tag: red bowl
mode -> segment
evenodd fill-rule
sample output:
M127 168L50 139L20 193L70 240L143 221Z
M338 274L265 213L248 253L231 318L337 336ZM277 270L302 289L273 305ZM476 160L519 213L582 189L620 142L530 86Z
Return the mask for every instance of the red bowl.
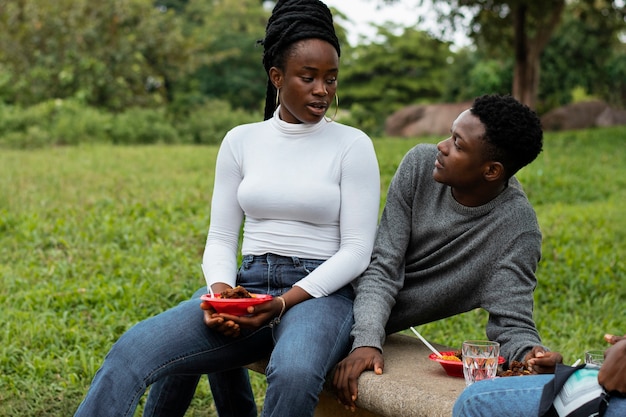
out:
M438 362L443 368L446 373L450 376L464 378L463 369L463 363L461 360L457 361L451 360L445 360L438 357L434 352L429 355L429 359ZM454 356L456 351L445 351L440 353L445 356ZM498 363L499 365L505 363L505 358L499 355Z
M218 292L215 297L211 297L211 294L205 294L201 296L201 300L208 302L217 313L229 314L239 316L243 316L248 314L247 309L248 307L264 303L273 299L272 295L266 294L251 294L252 298L224 298L226 299L219 298L220 294Z

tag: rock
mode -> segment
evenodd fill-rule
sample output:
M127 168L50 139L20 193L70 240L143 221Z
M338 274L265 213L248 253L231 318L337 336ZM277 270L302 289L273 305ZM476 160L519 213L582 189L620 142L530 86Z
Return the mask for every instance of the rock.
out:
M600 127L612 126L617 125L626 125L626 110L618 109L608 107L596 118L596 125Z
M626 124L626 110L622 110L610 107L607 103L597 100L591 101L574 103L551 110L541 117L542 124L545 130L563 130L582 129L594 127L602 127Z
M471 107L472 101L463 103L447 103L416 105L408 106L397 111L386 119L385 128L386 135L402 137L437 136L447 137L453 122L461 112ZM605 102L598 100L574 103L551 110L540 118L545 131L581 129L595 127L602 127L626 124L626 110L612 108Z
M418 105L412 105L399 110L388 117L385 126L385 133L390 136L412 137L432 135L445 136L449 134L452 123L458 116L463 111L471 107L471 102L464 103L449 103Z

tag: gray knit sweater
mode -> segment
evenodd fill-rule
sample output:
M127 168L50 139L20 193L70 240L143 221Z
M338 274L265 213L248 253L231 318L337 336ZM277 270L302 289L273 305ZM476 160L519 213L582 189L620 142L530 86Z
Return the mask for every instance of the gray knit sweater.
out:
M417 145L405 155L391 183L378 231L370 266L354 283L356 294L354 305L353 349L364 345L382 349L386 334L479 308L485 309L489 314L486 336L501 343L501 354L508 360L520 360L533 346L542 344L533 320L533 292L536 286L535 272L541 255L541 235L535 213L518 181L512 178L504 191L489 203L478 207L465 207L454 200L450 187L434 181L432 174L437 150L434 145Z

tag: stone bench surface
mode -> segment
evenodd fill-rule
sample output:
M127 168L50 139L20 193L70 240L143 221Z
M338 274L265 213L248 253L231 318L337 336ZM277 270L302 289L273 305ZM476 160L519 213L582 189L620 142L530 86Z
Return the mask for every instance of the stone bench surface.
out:
M357 400L357 412L347 411L329 390L324 390L320 396L320 401L315 413L315 417L372 417L376 416L391 417L449 417L456 399L465 387L464 378L448 376L439 363L432 361L428 358L431 351L417 338L402 334L395 334L388 337L384 346L385 367L382 375L377 375L372 372L364 372L359 379L359 396ZM265 365L261 362L249 365L252 370L263 373ZM440 351L455 350L438 344L430 343Z

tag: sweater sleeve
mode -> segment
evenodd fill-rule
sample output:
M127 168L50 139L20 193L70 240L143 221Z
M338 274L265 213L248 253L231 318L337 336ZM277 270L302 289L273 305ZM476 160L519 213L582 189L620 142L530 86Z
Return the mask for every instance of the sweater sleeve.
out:
M522 361L526 353L536 345L541 345L541 340L533 319L533 293L537 284L535 270L540 258L541 248L541 236L538 228L532 228L511 238L501 249L500 259L496 264L489 280L485 282L483 307L489 314L486 330L488 338L499 342L501 346L501 355L509 361L514 360Z
M375 151L371 140L365 136L355 141L342 158L341 169L341 205L339 218L340 230L340 243L339 250L310 274L295 284L303 289L313 297L321 297L330 294L349 283L356 277L363 272L369 263L373 247L380 204L380 175Z
M353 309L355 322L352 331L353 343L352 350L364 346L375 347L382 351L382 346L385 340L385 326L395 303L396 296L404 284L404 271L405 263L404 258L409 242L411 230L415 169L415 158L412 151L408 153L403 159L392 180L387 195L386 202L378 229L371 262L367 269L354 283L356 295Z

